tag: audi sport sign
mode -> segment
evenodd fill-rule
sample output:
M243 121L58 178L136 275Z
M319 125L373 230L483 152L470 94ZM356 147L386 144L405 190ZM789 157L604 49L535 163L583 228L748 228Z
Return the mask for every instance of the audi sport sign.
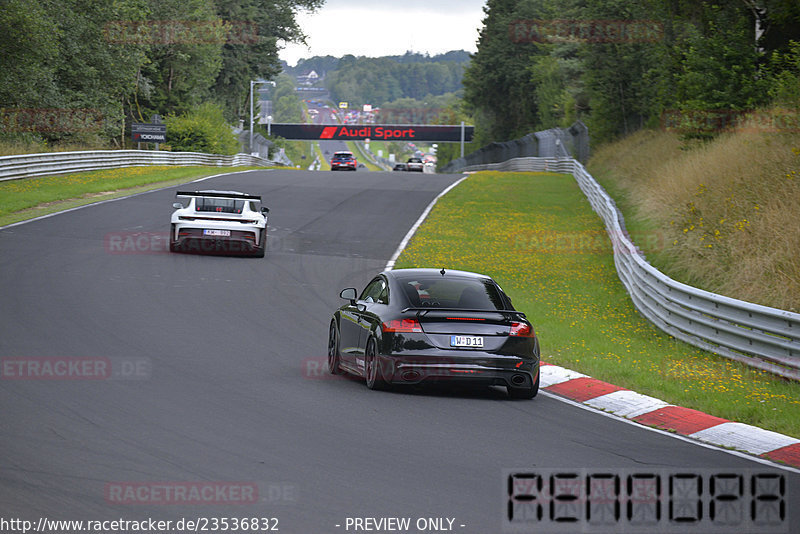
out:
M375 141L423 141L446 142L460 142L462 138L462 127L458 125L336 125L314 124L273 124L271 126L271 134L287 139L296 140L343 140L360 141L368 139ZM474 126L464 126L464 142L471 142L474 132Z

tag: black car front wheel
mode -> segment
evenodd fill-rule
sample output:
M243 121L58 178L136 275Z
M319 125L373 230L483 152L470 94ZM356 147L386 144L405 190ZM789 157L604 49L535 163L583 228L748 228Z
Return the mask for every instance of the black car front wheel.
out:
M365 371L366 385L370 389L376 390L385 389L387 385L382 372L378 358L376 343L374 339L370 338L367 343L365 355Z
M339 349L338 334L335 323L333 320L330 325L328 345L328 352L327 356L328 368L330 373L336 375L341 373L340 365L340 356Z

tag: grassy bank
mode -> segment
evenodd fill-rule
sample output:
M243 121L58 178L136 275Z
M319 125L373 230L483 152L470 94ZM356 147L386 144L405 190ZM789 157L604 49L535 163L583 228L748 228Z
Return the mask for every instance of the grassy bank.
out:
M315 154L320 163L320 171L330 171L330 164L328 160L322 151L318 143L314 143Z
M376 165L372 163L361 148L359 143L349 141L346 143L348 148L356 157L359 163L363 163L369 171L383 171L383 169Z
M395 161L400 162L404 162L412 155L411 151L407 149L407 143L401 142L387 142L371 140L370 143L370 149L373 154L377 155L379 151L383 152L382 157L389 159L390 154L395 154Z
M397 267L442 267L482 272L494 277L535 325L542 347L543 361L564 366L663 400L719 416L800 437L800 386L683 344L660 332L636 312L615 271L610 244L600 220L570 176L541 173L484 173L473 175L439 201L397 262Z
M0 226L99 201L181 183L206 176L257 168L255 167L238 167L226 169L213 167L142 166L49 176L37 177L0 182Z
M587 168L617 201L629 225L648 239L638 243L653 264L671 277L694 286L732 297L795 312L800 311L800 141L800 134L751 131L724 134L712 141L687 143L670 132L644 131L597 150Z

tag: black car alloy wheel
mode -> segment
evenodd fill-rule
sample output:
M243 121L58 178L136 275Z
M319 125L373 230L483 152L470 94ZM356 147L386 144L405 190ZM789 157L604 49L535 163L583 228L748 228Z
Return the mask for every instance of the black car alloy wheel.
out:
M335 375L341 373L340 366L339 368L340 359L337 330L334 320L332 321L330 326L327 358L328 366L330 373Z
M380 369L380 365L377 355L377 347L374 339L370 338L367 343L365 355L365 370L366 384L369 389L383 389L385 386L384 378Z

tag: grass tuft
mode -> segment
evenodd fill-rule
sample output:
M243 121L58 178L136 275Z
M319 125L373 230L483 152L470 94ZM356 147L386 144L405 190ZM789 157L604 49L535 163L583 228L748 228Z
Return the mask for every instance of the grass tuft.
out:
M652 264L670 276L685 283L738 299L800 313L800 153L800 133L776 133L744 131L725 134L708 143L684 144L674 133L642 131L619 142L604 146L591 158L589 170L617 201L630 227L637 233L650 239L636 240Z

